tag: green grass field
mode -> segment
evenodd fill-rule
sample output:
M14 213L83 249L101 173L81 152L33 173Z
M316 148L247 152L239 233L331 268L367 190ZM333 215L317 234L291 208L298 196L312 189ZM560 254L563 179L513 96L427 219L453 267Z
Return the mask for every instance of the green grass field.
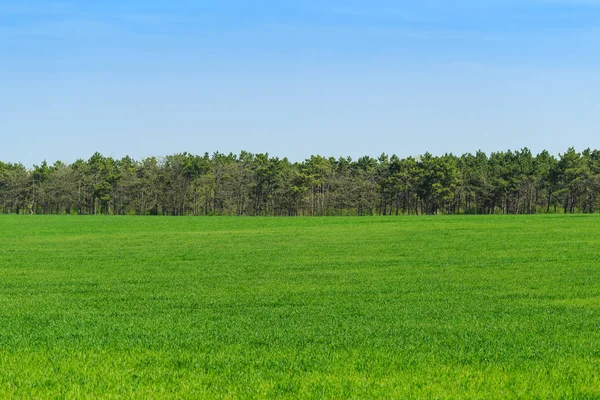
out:
M46 216L1 216L0 222L0 398L204 398L290 398L600 398L600 216L481 216L378 218L187 218Z

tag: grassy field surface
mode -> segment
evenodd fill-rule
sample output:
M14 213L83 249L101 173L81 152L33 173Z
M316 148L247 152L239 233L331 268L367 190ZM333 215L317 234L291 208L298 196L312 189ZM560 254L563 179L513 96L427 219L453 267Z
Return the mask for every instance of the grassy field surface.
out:
M0 216L0 398L204 398L277 398L600 398L600 216L481 216L378 218L193 218L38 216Z

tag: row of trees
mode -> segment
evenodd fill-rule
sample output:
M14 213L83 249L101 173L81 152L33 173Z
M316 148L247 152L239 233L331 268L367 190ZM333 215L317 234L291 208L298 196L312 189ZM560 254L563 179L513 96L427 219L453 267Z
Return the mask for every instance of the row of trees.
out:
M454 155L434 156L428 153L419 157L400 158L383 154L378 158L362 157L357 160L314 156L302 162L293 162L264 154L242 152L238 155L218 153L200 156L184 153L158 158L152 157L137 161L128 157L118 160L96 153L88 161L78 160L70 165L59 161L49 166L45 161L29 170L21 164L0 163L0 213L55 214L176 215L271 215L275 216L322 215L474 214L510 214L596 212L600 207L600 151L588 149L580 153L572 148L557 158L545 151L535 156L526 148L519 151Z

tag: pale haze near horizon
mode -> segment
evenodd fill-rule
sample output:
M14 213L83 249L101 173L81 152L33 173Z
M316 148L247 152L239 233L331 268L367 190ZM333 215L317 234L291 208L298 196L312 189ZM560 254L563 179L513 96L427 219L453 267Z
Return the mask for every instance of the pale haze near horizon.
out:
M589 0L459 1L455 2L339 1L241 2L135 1L71 2L7 0L0 5L0 161L33 164L89 158L95 152L118 158L129 155L137 159L176 153L261 152L298 161L315 154L338 157L389 154L408 156L430 152L436 154L530 148L534 153L546 149L555 155L572 148L600 148L600 89L600 1Z

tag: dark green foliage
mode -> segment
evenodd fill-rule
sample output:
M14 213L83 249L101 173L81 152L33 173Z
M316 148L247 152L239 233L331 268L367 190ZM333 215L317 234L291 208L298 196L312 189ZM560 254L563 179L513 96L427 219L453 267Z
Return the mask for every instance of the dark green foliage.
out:
M0 216L0 398L366 398L482 398L599 399L600 395L600 216L542 215L536 216L477 216L382 218L162 218L39 216Z
M594 213L600 209L600 151L590 149L580 153L571 148L557 158L545 151L535 156L526 148L519 151L467 154L460 157L449 154L437 157L427 153L419 157L400 158L383 154L377 159L366 156L354 161L349 158L327 158L314 155L299 164L265 154L243 152L239 155L218 153L200 156L185 153L136 161L127 156L119 161L96 153L87 161L79 160L69 166L59 162L50 167L45 162L29 171L20 164L0 164L0 213L62 214L169 215L323 216L332 215L470 214Z

